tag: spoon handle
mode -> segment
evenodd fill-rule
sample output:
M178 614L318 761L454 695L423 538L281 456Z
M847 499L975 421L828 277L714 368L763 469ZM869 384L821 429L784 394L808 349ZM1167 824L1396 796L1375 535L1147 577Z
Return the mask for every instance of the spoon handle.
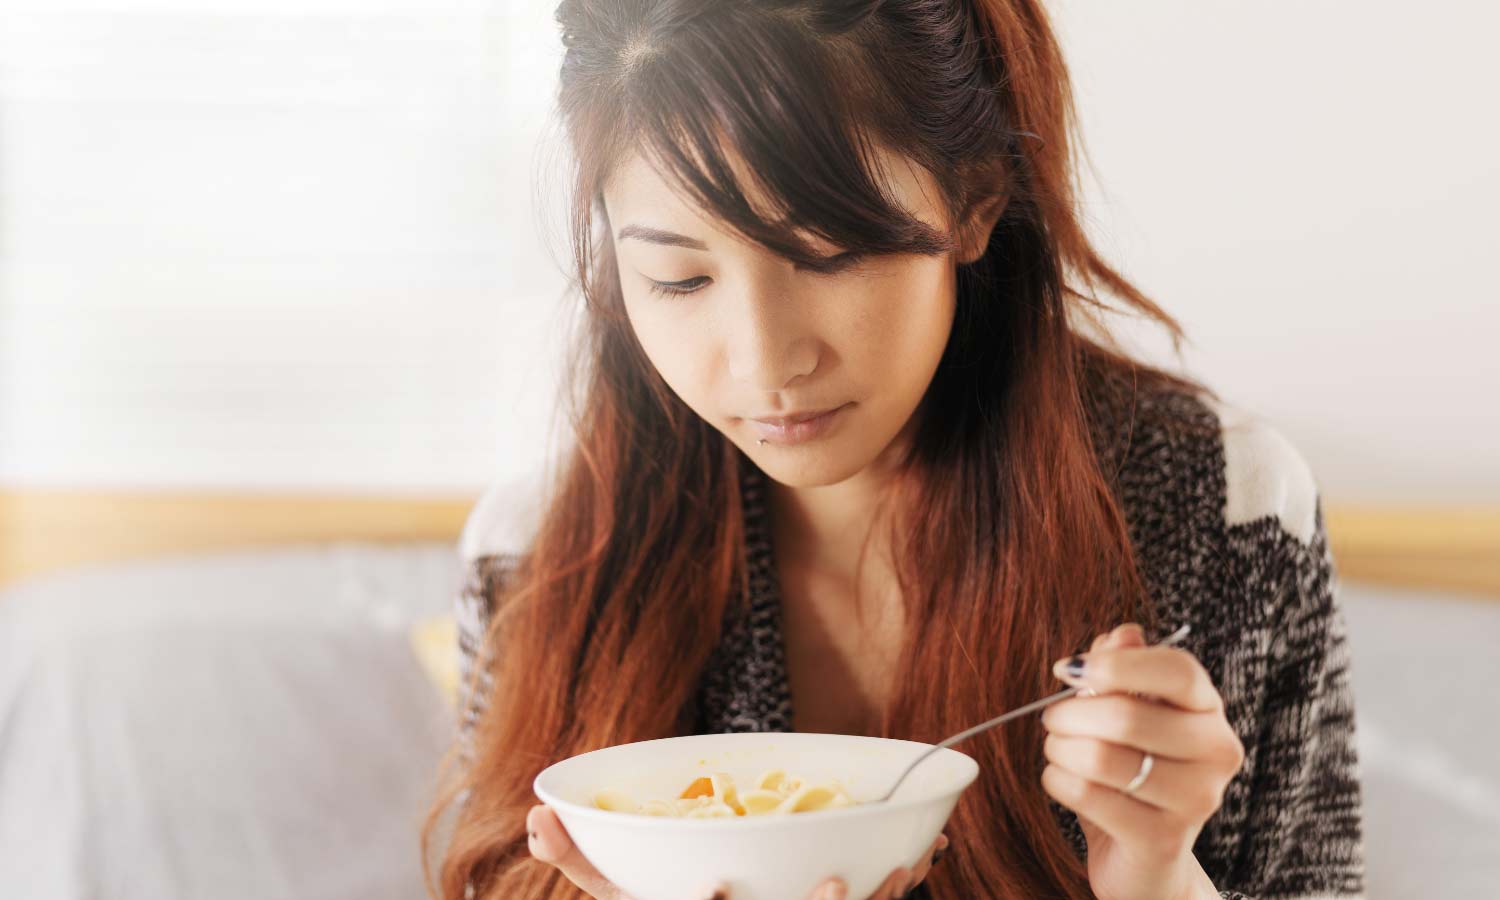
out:
M892 796L902 782L918 764L933 754L978 734L1077 694L1082 688L1073 686L1015 709L956 734L925 750L907 767L893 785L877 802L884 802ZM1156 646L1169 646L1177 644L1190 633L1190 625L1184 624L1159 642Z

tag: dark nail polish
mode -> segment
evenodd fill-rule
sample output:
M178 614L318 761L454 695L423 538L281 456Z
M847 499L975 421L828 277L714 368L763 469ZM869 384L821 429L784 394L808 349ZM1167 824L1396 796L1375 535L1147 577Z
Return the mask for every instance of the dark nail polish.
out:
M930 865L935 865L945 856L948 851L948 847L944 846L936 850L933 854L931 860Z
M727 900L728 896L724 890L716 890L709 900Z
M1065 664L1064 670L1068 677L1076 679L1081 678L1084 672L1085 662L1083 658L1079 655L1073 655Z

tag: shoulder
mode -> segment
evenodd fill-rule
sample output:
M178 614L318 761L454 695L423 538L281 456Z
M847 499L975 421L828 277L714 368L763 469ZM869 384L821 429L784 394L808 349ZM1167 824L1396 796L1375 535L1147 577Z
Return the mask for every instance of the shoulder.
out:
M1312 469L1306 458L1273 422L1249 409L1220 399L1205 396L1198 398L1216 417L1222 451L1225 491L1223 512L1227 528L1273 519L1286 532L1304 544L1311 543L1317 526L1319 491Z
M1102 461L1114 478L1128 516L1180 533L1184 529L1223 531L1271 524L1305 545L1311 541L1318 526L1319 490L1309 461L1274 421L1233 399L1208 389L1117 376L1097 382L1086 399ZM1147 534L1144 539L1166 539L1167 534Z
M458 550L461 562L468 567L484 557L517 557L525 552L533 537L542 511L541 475L536 471L495 481L487 486L469 512L458 541Z
M541 476L535 472L522 476L505 478L491 483L482 493L467 516L458 541L459 587L454 596L453 611L462 658L469 659L479 650L491 616L493 599L497 588L513 571L528 550L541 516Z

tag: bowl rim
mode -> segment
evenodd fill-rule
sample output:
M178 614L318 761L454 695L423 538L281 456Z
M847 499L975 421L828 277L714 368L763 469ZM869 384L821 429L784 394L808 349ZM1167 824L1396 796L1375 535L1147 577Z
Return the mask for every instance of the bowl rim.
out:
M542 780L548 773L565 764L595 754L603 754L625 747L658 743L675 743L694 738L735 740L735 736L800 740L805 737L830 737L866 742L907 745L924 750L933 748L933 744L903 739L815 732L722 732L698 735L683 735L618 744L575 755L551 764L536 774L532 785L534 794L546 804L583 818L623 824L628 820L635 826L653 828L730 829L785 827L788 822L799 823L874 814L882 810L901 809L930 803L937 799L963 793L979 776L979 765L972 756L952 748L945 748L934 756L957 756L966 772L953 783L953 788L925 796L894 799L882 802L873 800L842 807L782 815L766 815L692 818L681 816L657 816L606 810L564 799L543 787Z

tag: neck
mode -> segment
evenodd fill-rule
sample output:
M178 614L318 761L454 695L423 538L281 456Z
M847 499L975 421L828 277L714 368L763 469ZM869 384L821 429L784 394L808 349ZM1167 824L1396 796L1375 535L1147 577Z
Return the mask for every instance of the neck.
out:
M861 549L882 524L890 521L896 510L878 508L881 493L890 486L896 460L904 453L913 428L911 422L869 465L851 477L835 484L793 487L769 479L770 519L778 560L852 584L859 582ZM864 565L889 566L889 547L879 540L869 543Z

